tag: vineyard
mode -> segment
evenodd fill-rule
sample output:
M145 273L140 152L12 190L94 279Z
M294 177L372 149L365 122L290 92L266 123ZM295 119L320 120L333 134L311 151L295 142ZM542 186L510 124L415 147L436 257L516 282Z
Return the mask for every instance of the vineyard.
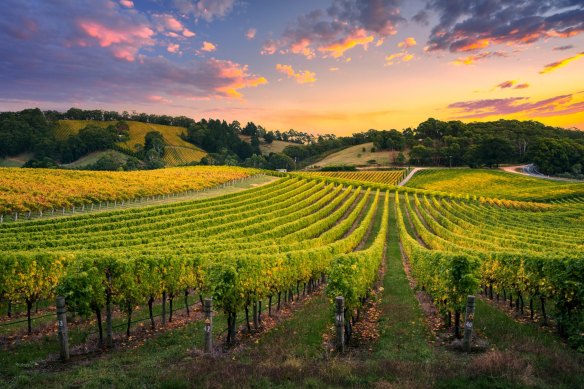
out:
M500 198L524 201L551 201L555 202L568 201L584 197L584 183L570 183L544 180L495 170L459 169L428 169L419 171L408 183L409 187L456 194L467 194L495 198Z
M390 185L396 185L405 177L405 170L393 170L389 171L366 171L344 172L341 171L337 172L329 172L325 171L321 172L303 173L301 174L311 177L320 177L318 176L336 178L350 181L369 182Z
M394 187L405 173L397 171L291 174L258 188L201 200L177 200L162 205L0 225L0 344L7 352L0 360L0 379L17 388L20 379L39 385L41 378L33 362L50 372L50 386L61 386L60 378L72 386L147 386L178 377L193 386L237 385L264 386L286 384L296 386L368 386L397 379L400 387L426 386L428 382L448 384L461 377L466 387L475 379L504 386L532 383L516 373L535 357L543 370L532 373L536 384L576 387L584 380L581 355L562 344L561 339L577 349L584 347L584 218L584 204L577 195L546 191L532 183L533 194L526 203L512 179L475 193L461 181L456 189L435 184L430 190ZM141 173L116 183L104 175L101 196L129 199L137 188L157 188L167 193L205 187L255 174L260 171L232 168L180 168ZM462 336L467 295L478 296L476 324L478 340L474 352L457 360L447 356L442 347L431 348L436 333L449 333L449 341ZM34 191L72 196L65 201L100 201L84 171L66 188L68 177L36 170L47 186ZM69 329L74 355L68 368L56 367L57 338L52 307L57 295L63 296L72 321ZM23 196L42 180L21 169L22 184L7 178L0 186ZM210 325L206 303L213 303L212 336L216 345L212 362L202 357L202 329ZM110 362L133 365L113 381L102 381ZM423 172L414 186L432 186L432 173L446 180L463 173ZM90 357L87 350L100 350L103 356L88 369L75 362ZM349 351L348 359L335 351L335 325ZM431 319L424 305L435 307L440 323L428 329ZM420 370L420 378L411 378L411 369ZM163 362L169 371L151 369ZM492 362L502 371L486 370ZM340 312L337 304L339 295L344 298ZM35 210L32 197L26 206ZM417 300L422 293L429 301ZM500 196L505 189L513 195ZM476 365L485 370L476 374ZM146 176L161 171L162 176Z
M55 170L51 169L30 169L4 168L0 169L0 215L33 211L55 212L55 209L69 208L75 205L79 208L96 203L109 202L120 202L143 197L174 194L180 192L201 190L258 173L258 170L228 167L202 167L174 168L141 172L110 172Z

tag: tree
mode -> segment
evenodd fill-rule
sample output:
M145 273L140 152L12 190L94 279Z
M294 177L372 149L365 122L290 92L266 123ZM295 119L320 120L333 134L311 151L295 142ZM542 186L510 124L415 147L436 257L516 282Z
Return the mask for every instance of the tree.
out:
M254 154L256 154L261 155L260 144L259 138L255 135L254 134L251 138L251 142L250 143Z
M513 149L510 143L506 139L500 138L488 138L481 141L477 148L478 158L481 163L489 167L498 167L503 162L511 160L513 156Z
M268 160L268 169L281 169L294 170L295 164L293 160L288 156L282 153L270 153Z
M271 144L275 139L275 135L273 131L270 131L266 132L263 138L264 138L264 140L267 144Z
M163 135L158 131L149 131L145 137L144 149L147 153L153 150L158 156L159 158L164 157L166 144Z

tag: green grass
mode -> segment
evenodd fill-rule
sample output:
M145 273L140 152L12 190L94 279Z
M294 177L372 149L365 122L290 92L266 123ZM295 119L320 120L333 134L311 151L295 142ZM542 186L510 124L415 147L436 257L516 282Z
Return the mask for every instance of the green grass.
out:
M380 320L380 328L381 336L375 347L375 357L380 359L418 361L425 362L432 359L433 355L427 341L430 335L423 316L420 306L411 289L403 267L396 229L392 227L396 225L396 215L393 205L390 212L389 229L390 235L387 246L386 271L383 284L384 289L381 304L383 314Z
M128 159L128 155L112 150L108 150L106 151L98 151L92 152L86 155L71 163L63 165L62 166L67 168L76 169L88 166L94 164L102 157L106 154L113 154L117 157L123 161Z
M372 142L349 147L329 155L319 161L313 163L313 165L321 167L327 166L344 165L371 166L375 166L378 164L384 166L392 165L394 158L400 153L393 151L381 151L371 152L371 150L374 146ZM373 165L368 163L371 159L377 161ZM406 150L403 154L407 155ZM366 151L362 151L364 147Z
M460 194L467 194L487 197L504 198L516 200L543 201L553 199L580 196L584 196L584 183L569 183L539 179L496 170L466 169L429 169L418 171L405 186L411 187Z
M260 139L260 150L263 155L268 155L273 152L274 153L281 153L287 146L291 146L298 145L297 143L275 140L271 143L267 143ZM249 143L251 142L251 136L244 135L240 135L241 139Z

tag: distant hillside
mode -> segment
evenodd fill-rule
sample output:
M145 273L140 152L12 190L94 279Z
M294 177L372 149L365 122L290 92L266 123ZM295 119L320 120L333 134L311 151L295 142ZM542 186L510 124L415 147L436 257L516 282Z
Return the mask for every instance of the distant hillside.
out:
M119 146L123 147L131 151L135 151L135 144L144 144L146 134L150 131L158 131L162 133L167 144L164 160L168 166L173 166L201 160L207 153L203 150L180 138L181 133L186 132L186 128L180 127L131 121L126 121L130 128L130 139L125 142L120 142ZM69 120L59 120L59 126L56 132L57 139L66 139L69 134L77 134L80 129L85 127L89 124L94 124L101 127L106 127L116 122L114 121Z
M267 155L271 153L281 153L285 147L293 145L298 145L297 143L274 140L271 144L266 143L260 138L260 149L263 155ZM240 138L248 143L252 142L251 141L251 136L244 135L240 135Z
M397 151L379 151L371 152L372 148L374 148L374 144L370 142L359 145L348 147L342 150L329 155L320 161L313 163L313 166L317 166L321 167L339 165L355 165L359 166L376 165L388 166L394 164L394 158L400 153ZM403 151L406 156L408 151Z

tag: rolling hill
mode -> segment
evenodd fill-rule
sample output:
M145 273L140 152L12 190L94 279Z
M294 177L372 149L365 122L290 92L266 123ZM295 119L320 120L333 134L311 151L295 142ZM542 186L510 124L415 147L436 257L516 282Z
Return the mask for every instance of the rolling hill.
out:
M349 147L327 156L322 160L315 163L312 165L322 167L336 165L355 165L359 166L378 165L386 166L393 165L394 158L400 153L396 151L380 151L370 152L373 147L373 142ZM406 156L408 151L403 151ZM376 161L370 163L369 161Z
M146 134L150 131L158 131L162 133L167 144L164 160L168 166L175 166L201 160L207 153L203 150L183 140L180 136L181 133L186 132L186 128L180 127L154 124L132 121L127 121L130 128L130 139L125 142L120 142L118 145L131 151L135 150L135 144L144 144ZM116 123L112 121L94 121L72 120L60 120L58 129L56 135L58 139L64 139L71 134L75 134L81 129L89 124L93 124L104 127Z

